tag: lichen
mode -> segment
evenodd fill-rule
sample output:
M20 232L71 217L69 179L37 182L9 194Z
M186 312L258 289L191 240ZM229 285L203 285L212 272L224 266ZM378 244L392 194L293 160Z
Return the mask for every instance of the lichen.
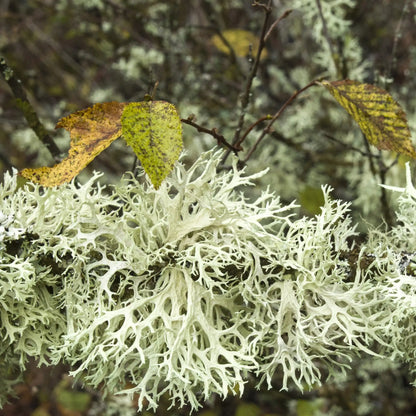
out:
M82 382L115 393L138 394L138 407L156 408L161 394L168 393L174 406L188 404L195 409L215 392L224 398L233 392L242 393L249 374L258 376L258 383L283 389L295 384L300 390L321 382L321 374L345 369L351 359L360 352L372 353L370 346L375 342L385 346L384 338L396 301L373 283L385 279L383 266L375 277L374 270L360 267L364 249L358 254L357 267L352 267L345 254L351 250L350 240L355 234L347 203L330 199L330 187L323 187L325 203L320 214L312 218L294 218L295 204L282 205L278 197L267 190L255 200L248 200L241 191L265 172L246 176L234 160L231 170L218 175L217 168L223 153L211 151L202 155L188 170L179 162L170 176L157 191L141 176L126 175L118 185L108 189L99 185L97 174L83 185L70 184L46 189L32 183L18 189L15 175L7 175L0 190L3 227L0 271L2 314L1 337L17 352L20 366L24 367L26 355L48 364L67 363ZM274 385L275 374L282 374L282 384Z

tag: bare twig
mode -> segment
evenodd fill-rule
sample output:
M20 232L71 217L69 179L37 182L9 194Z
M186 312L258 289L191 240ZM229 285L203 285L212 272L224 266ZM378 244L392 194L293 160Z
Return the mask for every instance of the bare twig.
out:
M292 94L292 95L282 106L274 115L266 126L260 134L257 140L253 146L249 151L243 162L247 162L257 147L264 137L272 131L272 126L275 122L281 115L283 112L297 97L299 95L306 90L315 85L318 85L318 80L314 80L301 89Z
M315 0L317 5L318 10L320 19L321 19L323 29L323 33L329 47L332 59L334 63L337 74L339 71L339 65L336 59L336 54L330 37L325 18L323 13L322 6L320 0Z
M58 42L51 36L45 33L39 26L34 23L33 19L28 19L25 21L25 25L35 37L44 42L64 61L67 65L80 75L84 75L84 68L69 54L63 50L62 45Z
M263 3L257 1L253 1L252 6L255 7L259 7L264 9L266 13L270 13L271 11L271 2L269 1L267 5Z
M253 81L257 73L260 61L261 54L265 46L265 37L267 29L268 24L272 10L270 6L271 4L271 0L269 0L267 6L263 4L256 2L253 3L253 6L259 6L264 8L265 14L258 47L256 56L252 65L251 70L247 78L245 87L240 100L241 105L241 109L239 118L237 126L233 140L233 145L239 142L241 130L242 130L244 123L247 107L249 103L251 90ZM229 153L229 151L225 156L223 162L224 162Z
M250 72L247 77L245 87L240 97L240 113L237 125L232 143L234 147L241 148L241 145L249 133L257 124L250 126L241 137L241 132L243 128L247 109L250 99L251 91L254 78L256 77L260 62L262 52L265 47L266 40L267 40L280 21L287 17L291 13L291 9L286 11L274 22L268 27L269 22L272 10L271 4L271 0L269 0L266 4L254 1L251 6L262 8L264 11L264 18L260 36L259 39L259 43L255 58L252 64ZM228 149L223 158L222 163L226 163L225 162L230 153ZM263 121L261 118L259 122Z
M181 119L182 122L191 126L197 129L197 131L204 133L206 133L214 137L217 141L218 145L221 145L226 148L235 153L236 153L242 150L242 148L238 146L232 145L228 143L224 136L218 133L216 128L209 129L199 125L193 120L192 116L185 119Z
M409 6L409 0L405 0L400 17L399 21L395 29L394 36L393 45L391 53L391 57L386 74L386 80L392 77L392 73L395 66L397 62L397 48L399 40L402 36L401 32L403 21L405 16L408 12Z
M236 143L233 145L240 148L241 144L252 130L257 126L263 122L271 119L272 117L271 115L267 115L260 118L253 123L248 127L244 133L240 138L240 140Z
M223 34L224 27L224 23L221 18L221 17L213 6L210 1L204 0L202 2L203 9L205 9L206 15L212 26L212 29L215 33L221 40L228 50L231 63L235 67L237 71L239 76L244 77L244 73L239 64L236 53L233 47Z
M282 20L286 18L291 14L293 10L292 9L288 9L272 24L265 35L265 36L264 40L267 41L273 31L280 22Z
M383 213L383 217L389 229L392 227L393 223L392 213L390 207L387 195L387 191L384 187L380 187L380 191L381 193L380 198L381 208ZM379 160L379 174L381 183L386 183L386 176L388 169L384 164L381 158Z
M52 138L48 133L46 129L39 119L33 107L29 101L19 78L17 78L12 68L8 66L4 58L0 56L0 71L4 79L9 86L13 93L17 107L21 110L29 126L35 133L51 154L55 161L60 161L61 152Z
M300 152L305 154L310 158L314 157L313 156L311 152L311 151L306 148L300 143L298 143L289 138L286 137L279 132L275 131L271 131L270 133L270 137L276 141L283 144L288 147L300 153Z
M381 183L385 183L386 179L386 174L388 170L392 166L386 168L382 159L379 150L379 158L371 152L370 144L364 134L362 134L364 145L367 150L367 158L371 172L374 177L380 179ZM381 187L380 192L380 201L383 217L388 227L391 228L393 221L391 212L390 207L388 201L386 189L383 187ZM379 165L377 169L376 163Z
M345 143L338 139L326 133L324 133L324 136L338 144L339 144L350 150L352 150L359 153L363 156L366 157L379 158L380 156L372 154L372 153L365 152L358 148L349 144Z

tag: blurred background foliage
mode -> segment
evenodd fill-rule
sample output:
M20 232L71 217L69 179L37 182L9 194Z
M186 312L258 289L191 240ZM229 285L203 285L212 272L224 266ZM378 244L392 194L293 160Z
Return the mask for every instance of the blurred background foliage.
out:
M252 63L264 16L262 8L244 0L123 0L0 0L0 51L21 80L31 102L45 126L52 131L59 118L97 102L114 101L139 101L157 85L156 98L169 101L177 106L183 118L194 115L199 125L217 130L231 142L241 113L240 100ZM243 130L267 114L274 114L295 90L320 77L330 80L350 78L374 84L386 89L400 102L407 114L413 137L416 125L416 1L362 0L274 0L272 17L276 20L286 9L295 9L288 18L282 20L269 38L251 92ZM276 124L274 133L267 138L247 162L248 171L270 168L253 193L269 185L286 201L300 199L303 214L315 214L322 198L319 188L322 183L332 184L336 197L352 201L352 214L360 221L381 224L383 209L393 209L394 201L383 199L378 183L403 184L403 163L389 153L368 149L359 130L326 92L313 88L299 98ZM198 414L206 416L233 415L243 416L318 415L416 415L416 395L405 376L406 370L391 363L368 358L353 363L351 372L302 395L298 391L280 392L278 376L273 391L256 391L250 381L242 398L232 397L223 402L214 397ZM68 415L135 415L134 404L122 397L102 397L97 393L72 384L64 368L37 368L34 362L16 390L19 397L1 411L0 415ZM53 160L26 123L7 84L0 78L0 171L53 164ZM97 158L83 175L89 175L93 169L105 171L107 182L113 182L134 165L134 155L119 139ZM214 146L216 139L184 125L185 163L191 163L201 152ZM156 414L189 415L189 409L172 410L166 397ZM265 125L259 123L244 143L243 159ZM69 136L61 130L52 133L63 153L69 148ZM217 41L225 38L228 43L225 48ZM241 39L249 39L249 45L241 44Z

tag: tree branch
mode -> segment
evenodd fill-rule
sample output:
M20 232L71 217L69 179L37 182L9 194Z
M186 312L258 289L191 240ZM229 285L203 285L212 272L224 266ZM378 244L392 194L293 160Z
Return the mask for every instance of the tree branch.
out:
M317 5L319 16L322 23L323 33L324 37L326 40L329 47L332 59L334 63L335 69L339 75L339 73L340 73L338 60L331 40L325 18L323 13L322 6L320 2L320 0L315 0Z
M272 117L271 115L267 115L260 118L253 123L248 127L244 133L240 138L238 142L234 144L234 146L241 147L241 144L252 130L257 126L263 122L271 119Z
M35 133L51 154L55 161L60 161L61 152L52 138L48 133L46 129L39 119L33 107L29 101L20 79L15 74L12 68L9 66L4 58L0 56L0 70L1 74L13 93L17 107L21 110L29 126Z
M262 52L265 47L266 41L279 22L288 16L292 10L286 10L268 29L268 25L272 11L271 0L270 0L265 4L254 1L252 5L254 7L259 7L263 9L265 14L259 39L259 43L255 59L253 63L249 74L247 78L245 87L241 95L240 103L241 107L239 118L232 143L233 146L239 149L241 148L241 143L244 141L248 134L254 126L250 126L243 135L241 138L240 135L244 125L245 117L250 98L253 81L256 76L260 62ZM222 162L224 164L230 152L229 149L224 156Z
M306 90L315 85L317 85L317 80L314 80L301 89L292 94L292 95L282 106L275 114L270 120L269 122L260 134L257 140L253 146L249 151L244 161L246 163L256 149L259 144L267 134L269 134L272 130L271 131L272 126L276 120L280 117L283 112L297 97L299 95Z
M232 144L228 143L224 136L218 133L216 128L209 129L199 125L193 120L192 116L191 116L186 119L181 119L182 122L191 126L197 129L197 131L204 133L206 133L214 137L217 141L218 145L221 145L232 151L236 153L242 150L243 149L239 146L231 145Z
M291 14L293 10L292 9L288 9L271 25L265 36L264 40L267 41L273 31L280 22L282 20L286 18Z
M239 142L240 137L240 133L243 127L245 118L246 111L250 100L250 94L252 86L253 81L257 73L260 61L261 54L265 46L265 37L270 16L272 10L270 6L271 1L269 0L267 6L254 2L252 6L263 6L265 13L263 24L256 56L246 81L246 85L242 94L240 102L241 104L241 109L239 118L237 126L233 140L233 145Z

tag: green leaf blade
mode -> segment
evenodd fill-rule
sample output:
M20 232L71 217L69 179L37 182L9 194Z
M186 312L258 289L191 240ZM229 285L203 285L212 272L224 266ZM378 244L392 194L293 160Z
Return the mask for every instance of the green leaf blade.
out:
M370 144L374 145L381 150L389 150L416 158L416 152L412 144L410 131L407 123L406 114L400 106L391 96L388 92L380 88L370 84L363 84L356 81L348 80L343 80L334 82L324 81L320 82L333 96L337 101L354 119L358 124Z
M182 150L182 126L180 118L174 105L164 101L150 101L146 102L141 102L131 103L126 106L123 112L121 120L123 135L128 145L131 146L149 177L155 189L158 189L162 182L166 178L173 168L174 164L178 159Z

